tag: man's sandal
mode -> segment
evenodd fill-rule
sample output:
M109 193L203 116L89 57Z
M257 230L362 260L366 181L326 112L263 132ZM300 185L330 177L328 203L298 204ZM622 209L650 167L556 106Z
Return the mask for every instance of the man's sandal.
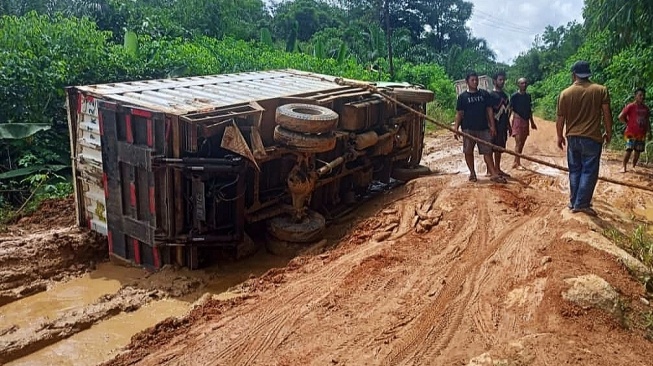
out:
M477 182L478 180L476 176L477 175L470 175L469 177L469 181L472 182Z
M495 176L489 179L491 180L491 181L496 183L500 183L504 184L508 182L507 181L504 177L500 176Z

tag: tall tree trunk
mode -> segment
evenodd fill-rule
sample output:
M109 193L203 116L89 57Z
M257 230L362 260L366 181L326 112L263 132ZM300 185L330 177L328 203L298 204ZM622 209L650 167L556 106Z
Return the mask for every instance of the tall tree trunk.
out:
M390 23L390 19L389 2L392 0L384 0L384 7L385 29L387 44L388 54L389 70L390 76L394 81L394 69L393 60L392 41L392 37Z

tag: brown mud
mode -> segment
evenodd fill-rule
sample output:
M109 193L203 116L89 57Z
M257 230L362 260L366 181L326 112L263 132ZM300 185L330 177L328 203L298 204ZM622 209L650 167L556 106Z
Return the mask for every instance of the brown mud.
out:
M152 301L163 297L164 293L155 290L153 291L137 290L127 287L112 295L106 295L102 297L95 303L86 307L81 311L75 309L65 312L56 320L39 322L23 328L14 328L4 334L0 342L0 348L4 351L0 352L0 364L11 361L29 354L57 342L81 331L89 328L94 324L123 312L131 312Z
M609 229L631 234L637 225L649 223L653 195L599 182L594 204L598 217L570 213L566 206L568 184L565 174L524 160L522 169L511 169L512 157L504 155L502 168L513 176L507 185L494 184L484 177L485 167L477 158L478 183L469 183L460 145L449 133L428 137L423 162L436 172L376 197L332 225L325 240L292 259L271 256L260 250L253 257L195 272L169 267L157 273L103 263L90 270L106 256L102 240L87 240L88 235L62 218L55 226L28 217L11 227L0 242L0 275L12 281L3 291L19 294L22 299L0 307L0 363L15 360L10 364L138 365L325 365L649 365L652 358L653 313L642 281L651 270L603 236ZM531 133L525 153L563 165L565 155L556 148L554 124L537 120L539 129ZM619 152L608 152L604 155L601 174L648 185L653 175L648 165L622 175ZM40 281L49 292L28 296L27 286ZM48 301L51 308L20 312ZM16 314L3 319L4 309ZM71 291L74 300L63 296Z
M461 147L450 135L440 135L427 142L425 162L439 173L414 181L378 199L376 204L360 208L350 222L353 228L347 236L322 254L298 256L286 268L273 270L240 286L246 296L230 301L209 300L182 319L170 319L134 337L125 352L104 365L191 365L214 364L285 365L398 365L409 364L434 365L647 365L653 357L653 348L647 337L650 332L639 319L652 311L642 300L646 295L643 284L636 278L638 265L631 269L625 263L639 263L602 236L601 231L614 226L626 232L635 225L627 218L635 207L652 203L651 194L599 183L595 203L599 218L571 213L566 207L566 176L525 161L523 170L511 170L512 157L504 157L504 169L514 176L507 185L497 185L482 177L478 183L470 183L459 152ZM562 297L570 288L569 279L594 274L613 286L619 295L614 312L577 304ZM564 156L554 145L554 125L539 120L540 129L533 132L525 152L563 164ZM642 182L650 178L651 168L639 168L635 173L623 175L623 179ZM607 153L602 174L617 174L617 158ZM486 169L478 161L477 170L480 178Z
M33 215L18 219L16 223L6 227L0 235L0 306L4 305L30 295L46 290L51 281L60 281L73 276L77 276L93 268L98 261L104 260L107 256L106 239L99 235L75 227L75 213L73 199L57 201L45 201Z

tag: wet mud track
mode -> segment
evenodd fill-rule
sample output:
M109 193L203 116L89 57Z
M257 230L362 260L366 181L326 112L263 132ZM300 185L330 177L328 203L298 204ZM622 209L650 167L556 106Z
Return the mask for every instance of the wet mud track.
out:
M155 273L108 261L106 238L74 226L74 203L70 200L46 202L34 215L20 219L17 223L8 226L0 236L0 365L95 365L109 359L128 343L133 335L172 316L182 316L190 310L193 303L205 293L219 294L223 298L239 296L225 291L251 277L262 274L272 267L286 265L288 258L271 256L263 252L240 262L225 263L201 272L193 272L169 266Z
M478 184L467 182L467 171L459 153L461 146L449 136L440 136L427 141L425 163L439 172L433 176L420 178L360 209L348 235L322 254L296 257L288 266L242 284L246 297L228 301L210 300L181 320L168 321L135 337L126 351L105 365L193 365L197 364L298 365L495 365L499 364L532 365L647 365L653 354L646 332L633 321L624 327L624 318L590 307L580 306L563 299L567 279L592 273L600 276L619 290L620 301L629 311L627 318L634 319L651 309L640 300L646 295L642 284L632 274L642 267L630 268L623 263L636 263L600 234L603 228L630 224L623 218L631 212L625 203L635 193L631 190L599 184L595 205L601 214L600 219L571 214L566 208L566 176L525 162L523 171L503 168L514 176L507 185L494 184L483 178L484 168L477 159ZM534 133L526 151L562 164L565 157L552 146L554 126L541 121L540 137ZM609 161L604 168L606 174L615 167ZM417 224L433 217L427 228ZM508 168L513 160L509 157L503 159ZM653 197L637 194L649 203Z
M99 265L95 277L114 281L82 302L62 304L59 312L26 314L30 321L0 320L0 354L15 364L41 364L55 355L69 353L60 364L151 365L376 365L648 365L653 357L653 348L639 319L653 310L642 301L647 292L636 276L649 270L603 237L603 230L616 227L626 232L634 227L633 214L653 204L653 196L599 183L595 205L600 218L571 214L566 208L566 176L534 164L524 163L524 170L509 170L513 158L504 158L504 169L514 176L507 185L494 184L483 177L484 168L477 159L478 183L469 183L460 152L461 146L449 136L440 135L427 140L424 161L438 173L421 178L367 202L327 231L327 244L291 259L275 259L262 252L239 264L221 264L218 271L189 273L170 268L153 275L139 270ZM569 289L568 279L591 274L599 276L617 289L621 311L617 313L566 301L561 294ZM554 126L540 121L525 151L561 164L565 157L553 147ZM84 335L107 349L95 354L78 345ZM638 173L623 177L640 183L650 178L651 168L641 168ZM618 171L618 160L607 154L602 174ZM86 277L78 277L53 287L60 289ZM112 337L113 333L134 324L122 337ZM44 347L47 337L63 338ZM34 300L48 292L27 297L19 301ZM0 308L9 310L18 301ZM145 313L157 315L144 321ZM23 348L15 345L30 339Z
M9 226L0 236L0 306L13 302L26 296L46 290L51 280L62 280L68 277L81 274L99 260L106 258L106 242L101 236L74 228L74 204L72 200L46 202L39 210L36 215L20 220L17 224ZM51 222L50 218L62 215L65 219Z

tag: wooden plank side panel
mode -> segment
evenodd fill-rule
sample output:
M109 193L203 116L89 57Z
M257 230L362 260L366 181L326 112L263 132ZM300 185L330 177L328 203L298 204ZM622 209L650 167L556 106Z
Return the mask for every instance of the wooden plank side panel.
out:
M103 162L101 137L102 131L102 117L99 111L99 105L101 101L93 97L79 93L76 97L75 110L68 113L75 113L75 132L71 139L75 138L73 154L74 154L76 187L79 191L77 196L77 200L79 212L78 216L81 226L85 226L94 231L106 235L108 231L106 204L104 192L105 188L102 178L103 172ZM69 101L69 110L72 106Z

